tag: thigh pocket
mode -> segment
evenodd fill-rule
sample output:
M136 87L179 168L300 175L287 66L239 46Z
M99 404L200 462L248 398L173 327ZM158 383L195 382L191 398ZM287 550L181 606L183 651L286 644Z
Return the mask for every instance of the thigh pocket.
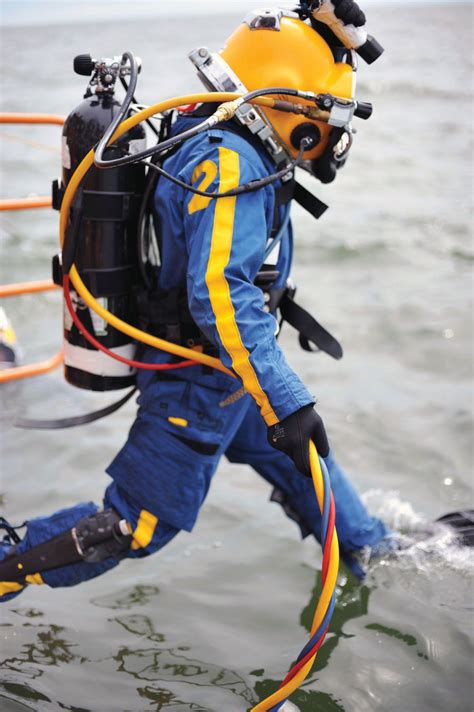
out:
M157 381L149 386L140 397L139 402L140 408L139 417L151 416L155 418L159 416L162 427L173 436L173 440L188 448L190 455L194 452L206 456L212 456L217 453L228 428L231 408L224 408L220 405L228 396L235 384L231 383L227 389L211 388L188 381Z
M171 417L186 419L189 407L191 383L184 381L162 381L156 380L145 389L141 394L138 400L141 412L155 416L160 416L165 420Z

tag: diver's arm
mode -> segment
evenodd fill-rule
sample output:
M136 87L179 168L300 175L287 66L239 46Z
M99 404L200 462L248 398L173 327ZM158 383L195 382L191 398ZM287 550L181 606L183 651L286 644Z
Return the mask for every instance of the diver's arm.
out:
M273 191L269 188L233 197L215 200L194 196L185 200L185 232L189 255L188 280L188 298L191 312L198 325L210 340L218 346L221 360L234 371L256 402L267 425L271 426L314 401L302 382L290 367L276 341L277 323L275 317L265 311L263 293L253 282L263 262L264 250L273 212ZM192 175L193 184L208 191L217 190L223 191L263 176L263 170L238 153L216 143L207 159L194 168Z

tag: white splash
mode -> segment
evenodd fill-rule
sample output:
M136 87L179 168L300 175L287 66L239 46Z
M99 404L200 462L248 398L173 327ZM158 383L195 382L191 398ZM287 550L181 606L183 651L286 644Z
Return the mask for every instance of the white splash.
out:
M398 545L396 550L379 556L375 551L371 552L370 561L370 569L375 565L388 566L392 565L404 569L415 569L419 572L431 573L444 572L448 569L458 571L468 576L474 574L474 558L471 548L459 545L454 530L443 524L429 521L426 517L415 511L410 503L402 499L398 491L384 491L380 489L373 489L365 492L362 498L370 513L381 518L394 532L394 540Z

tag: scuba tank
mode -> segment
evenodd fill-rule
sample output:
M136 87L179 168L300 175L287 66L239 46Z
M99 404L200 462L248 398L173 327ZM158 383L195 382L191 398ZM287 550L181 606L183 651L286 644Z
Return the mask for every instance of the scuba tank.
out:
M92 294L106 308L128 323L136 323L135 290L138 279L137 225L145 181L145 165L137 163L121 167L102 170L92 167L85 177L74 201L62 256L63 261L74 261L81 277ZM91 77L83 100L69 115L64 124L62 136L62 180L53 182L53 207L59 210L64 192L72 175L85 156L99 141L119 111L121 105L114 97L115 81L130 72L121 58L93 60L89 55L80 55L74 59L74 72ZM135 383L135 371L130 366L112 359L91 345L78 330L65 305L64 312L64 350L65 378L71 384L88 390L103 391L125 388ZM101 344L125 358L134 359L135 343L126 335L110 326L87 307L72 289L72 303L82 322ZM145 129L138 125L124 135L105 151L105 158L111 159L144 150L146 146ZM57 255L53 260L53 280L62 286L61 259Z

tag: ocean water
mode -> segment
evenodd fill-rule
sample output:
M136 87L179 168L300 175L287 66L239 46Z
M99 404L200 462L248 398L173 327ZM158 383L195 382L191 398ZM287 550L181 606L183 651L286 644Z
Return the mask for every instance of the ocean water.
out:
M317 187L318 195L332 207L318 224L295 206L293 215L296 237L294 276L301 300L340 338L346 351L342 362L300 351L289 327L281 341L294 367L317 396L336 453L373 512L380 514L393 526L413 534L442 513L472 505L472 185L471 6L456 4L382 4L369 7L370 29L387 51L371 68L360 62L358 98L374 102L373 118L359 123L350 161L333 185ZM181 534L162 552L148 560L126 562L105 576L72 589L54 590L34 586L0 610L0 708L9 712L24 710L243 712L275 687L306 640L320 581L321 551L312 541L301 542L296 528L269 499L269 487L249 469L222 463L193 534ZM446 709L462 712L472 709L472 560L467 551L455 548L444 531L437 532L396 559L378 561L362 586L340 572L338 602L330 632L312 674L293 700L302 712L429 712ZM106 56L131 49L144 60L137 96L145 103L199 89L185 54L201 43L217 49L252 3L198 4L136 3L133 15L126 4L50 3L3 2L1 105L4 111L67 113L80 101L86 84L72 72L72 56L85 52ZM88 426L63 432L28 432L11 426L18 413L39 417L86 412L115 398L72 389L59 373L2 386L1 509L15 522L89 499L99 502L108 480L103 471L125 439L136 409L132 402L112 417ZM1 197L45 195L60 170L59 128L1 125L0 132L2 156ZM57 214L41 211L1 214L1 283L49 277L51 256L57 249ZM61 305L58 293L8 300L4 305L15 326L25 362L44 358L60 347Z

